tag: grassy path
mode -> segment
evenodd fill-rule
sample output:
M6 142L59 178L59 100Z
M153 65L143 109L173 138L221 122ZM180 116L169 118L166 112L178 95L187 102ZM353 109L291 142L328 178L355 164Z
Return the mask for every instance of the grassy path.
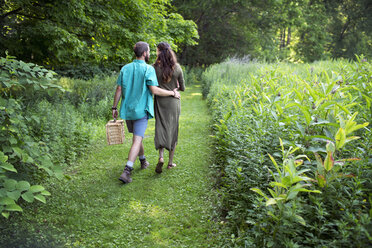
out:
M210 214L213 210L211 200L211 183L209 171L210 152L208 136L209 132L208 125L210 120L205 103L201 98L200 88L193 86L182 94L182 107L180 121L180 129L179 144L176 151L175 160L177 167L171 170L164 169L162 175L157 175L154 171L157 160L157 152L154 148L154 120L150 120L145 136L144 145L147 158L151 164L147 170L140 170L138 160L136 161L132 184L123 185L118 178L124 166L130 145L131 135L128 135L125 144L112 146L98 145L96 149L81 162L69 168L67 174L71 179L53 180L49 189L54 195L48 199L47 204L35 204L19 218L28 225L13 231L14 241L21 246L21 239L26 239L31 243L36 242L40 248L56 243L63 247L213 247L213 233L216 227L214 222L209 220ZM25 242L23 247L32 247ZM23 233L25 228L27 235Z

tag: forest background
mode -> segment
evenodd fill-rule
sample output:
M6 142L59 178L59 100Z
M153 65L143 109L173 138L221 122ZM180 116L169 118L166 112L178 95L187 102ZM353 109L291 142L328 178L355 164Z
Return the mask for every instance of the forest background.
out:
M116 70L133 59L132 45L141 39L149 43L153 51L157 42L168 41L177 53L182 64L192 66L218 63L229 57L235 56L240 57L248 56L252 58L269 61L284 60L300 62L308 62L333 58L341 58L355 59L355 54L363 54L369 58L372 54L372 3L367 0L345 0L341 1L301 0L297 1L281 0L256 1L238 0L231 1L217 0L204 1L200 0L168 0L84 1L80 0L64 1L2 0L0 4L0 21L1 25L0 54L4 57L5 51L23 61L38 64L66 75L78 77L88 73L92 74L102 71Z

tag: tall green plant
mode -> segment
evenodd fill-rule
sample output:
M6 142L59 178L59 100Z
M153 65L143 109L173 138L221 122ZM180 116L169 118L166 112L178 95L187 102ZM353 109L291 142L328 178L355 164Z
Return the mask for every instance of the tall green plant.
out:
M31 94L41 91L56 90L61 90L61 88L52 82L54 73L34 64L17 61L12 57L0 58L0 138L1 142L0 161L0 213L7 219L12 211L22 211L20 204L21 199L27 202L32 203L35 199L44 203L46 202L45 196L51 195L40 185L31 185L26 178L26 172L31 166L45 171L50 175L61 176L61 169L53 165L51 161L51 157L40 149L38 143L34 141L28 132L26 124L27 118L31 118L38 123L39 120L37 116L26 117L21 114Z
M369 201L371 168L369 159L370 155L371 134L369 126L370 106L370 85L372 65L364 59L359 59L356 63L343 60L333 61L322 61L311 64L297 64L275 63L277 64L227 62L210 67L203 74L208 101L213 115L216 144L216 162L221 177L220 184L223 203L223 216L229 220L231 231L234 235L232 241L239 245L266 247L274 244L278 247L315 246L346 246L352 244L362 247L370 237L365 231L368 227L370 205ZM283 158L283 153L276 152L279 136L283 139L281 144L287 147L298 147L297 151L309 158L302 165L303 171L296 166L295 152L280 165L276 161ZM255 194L250 194L250 187L262 194L263 198ZM336 240L331 239L332 235L338 235L344 238ZM269 189L270 194L263 193L260 189ZM352 161L356 161L356 166L347 166ZM312 194L320 190L323 194ZM316 190L309 194L307 190Z
M275 173L269 169L270 174L274 180L270 182L270 188L266 188L270 193L271 197L267 196L260 188L251 188L251 190L262 196L266 199L267 214L272 217L274 223L273 230L270 232L273 236L273 240L275 240L281 236L277 237L278 229L282 228L283 222L290 222L292 219L302 225L306 225L304 218L298 214L298 207L297 196L300 192L317 193L322 193L318 190L306 188L312 186L310 182L315 180L308 177L305 173L310 171L310 169L306 169L298 170L298 167L303 164L302 158L309 158L305 155L294 156L294 153L300 148L295 148L291 147L287 150L285 150L282 140L280 138L281 149L283 157L283 162L280 167L273 157L269 154L271 160L275 167L276 171Z

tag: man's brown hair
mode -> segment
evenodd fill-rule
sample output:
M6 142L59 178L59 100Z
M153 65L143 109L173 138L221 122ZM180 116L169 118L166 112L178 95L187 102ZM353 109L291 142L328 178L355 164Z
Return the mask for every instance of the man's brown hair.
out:
M149 46L148 43L140 41L141 42L137 42L134 47L134 52L137 58L140 58L143 54L145 52L149 50Z

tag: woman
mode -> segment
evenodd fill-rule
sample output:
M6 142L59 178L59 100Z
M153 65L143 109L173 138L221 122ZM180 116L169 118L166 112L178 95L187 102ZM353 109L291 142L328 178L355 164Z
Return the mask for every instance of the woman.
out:
M169 159L167 168L170 169L176 166L173 162L174 154L178 139L179 118L180 112L180 100L173 97L169 97L155 96L155 102L154 106L155 114L155 147L159 152L159 160L155 170L157 173L161 173L164 162L164 149L169 150ZM176 57L169 44L165 42L160 42L157 47L157 58L154 66L160 88L171 90L178 88L181 92L185 89L182 69L178 63Z

